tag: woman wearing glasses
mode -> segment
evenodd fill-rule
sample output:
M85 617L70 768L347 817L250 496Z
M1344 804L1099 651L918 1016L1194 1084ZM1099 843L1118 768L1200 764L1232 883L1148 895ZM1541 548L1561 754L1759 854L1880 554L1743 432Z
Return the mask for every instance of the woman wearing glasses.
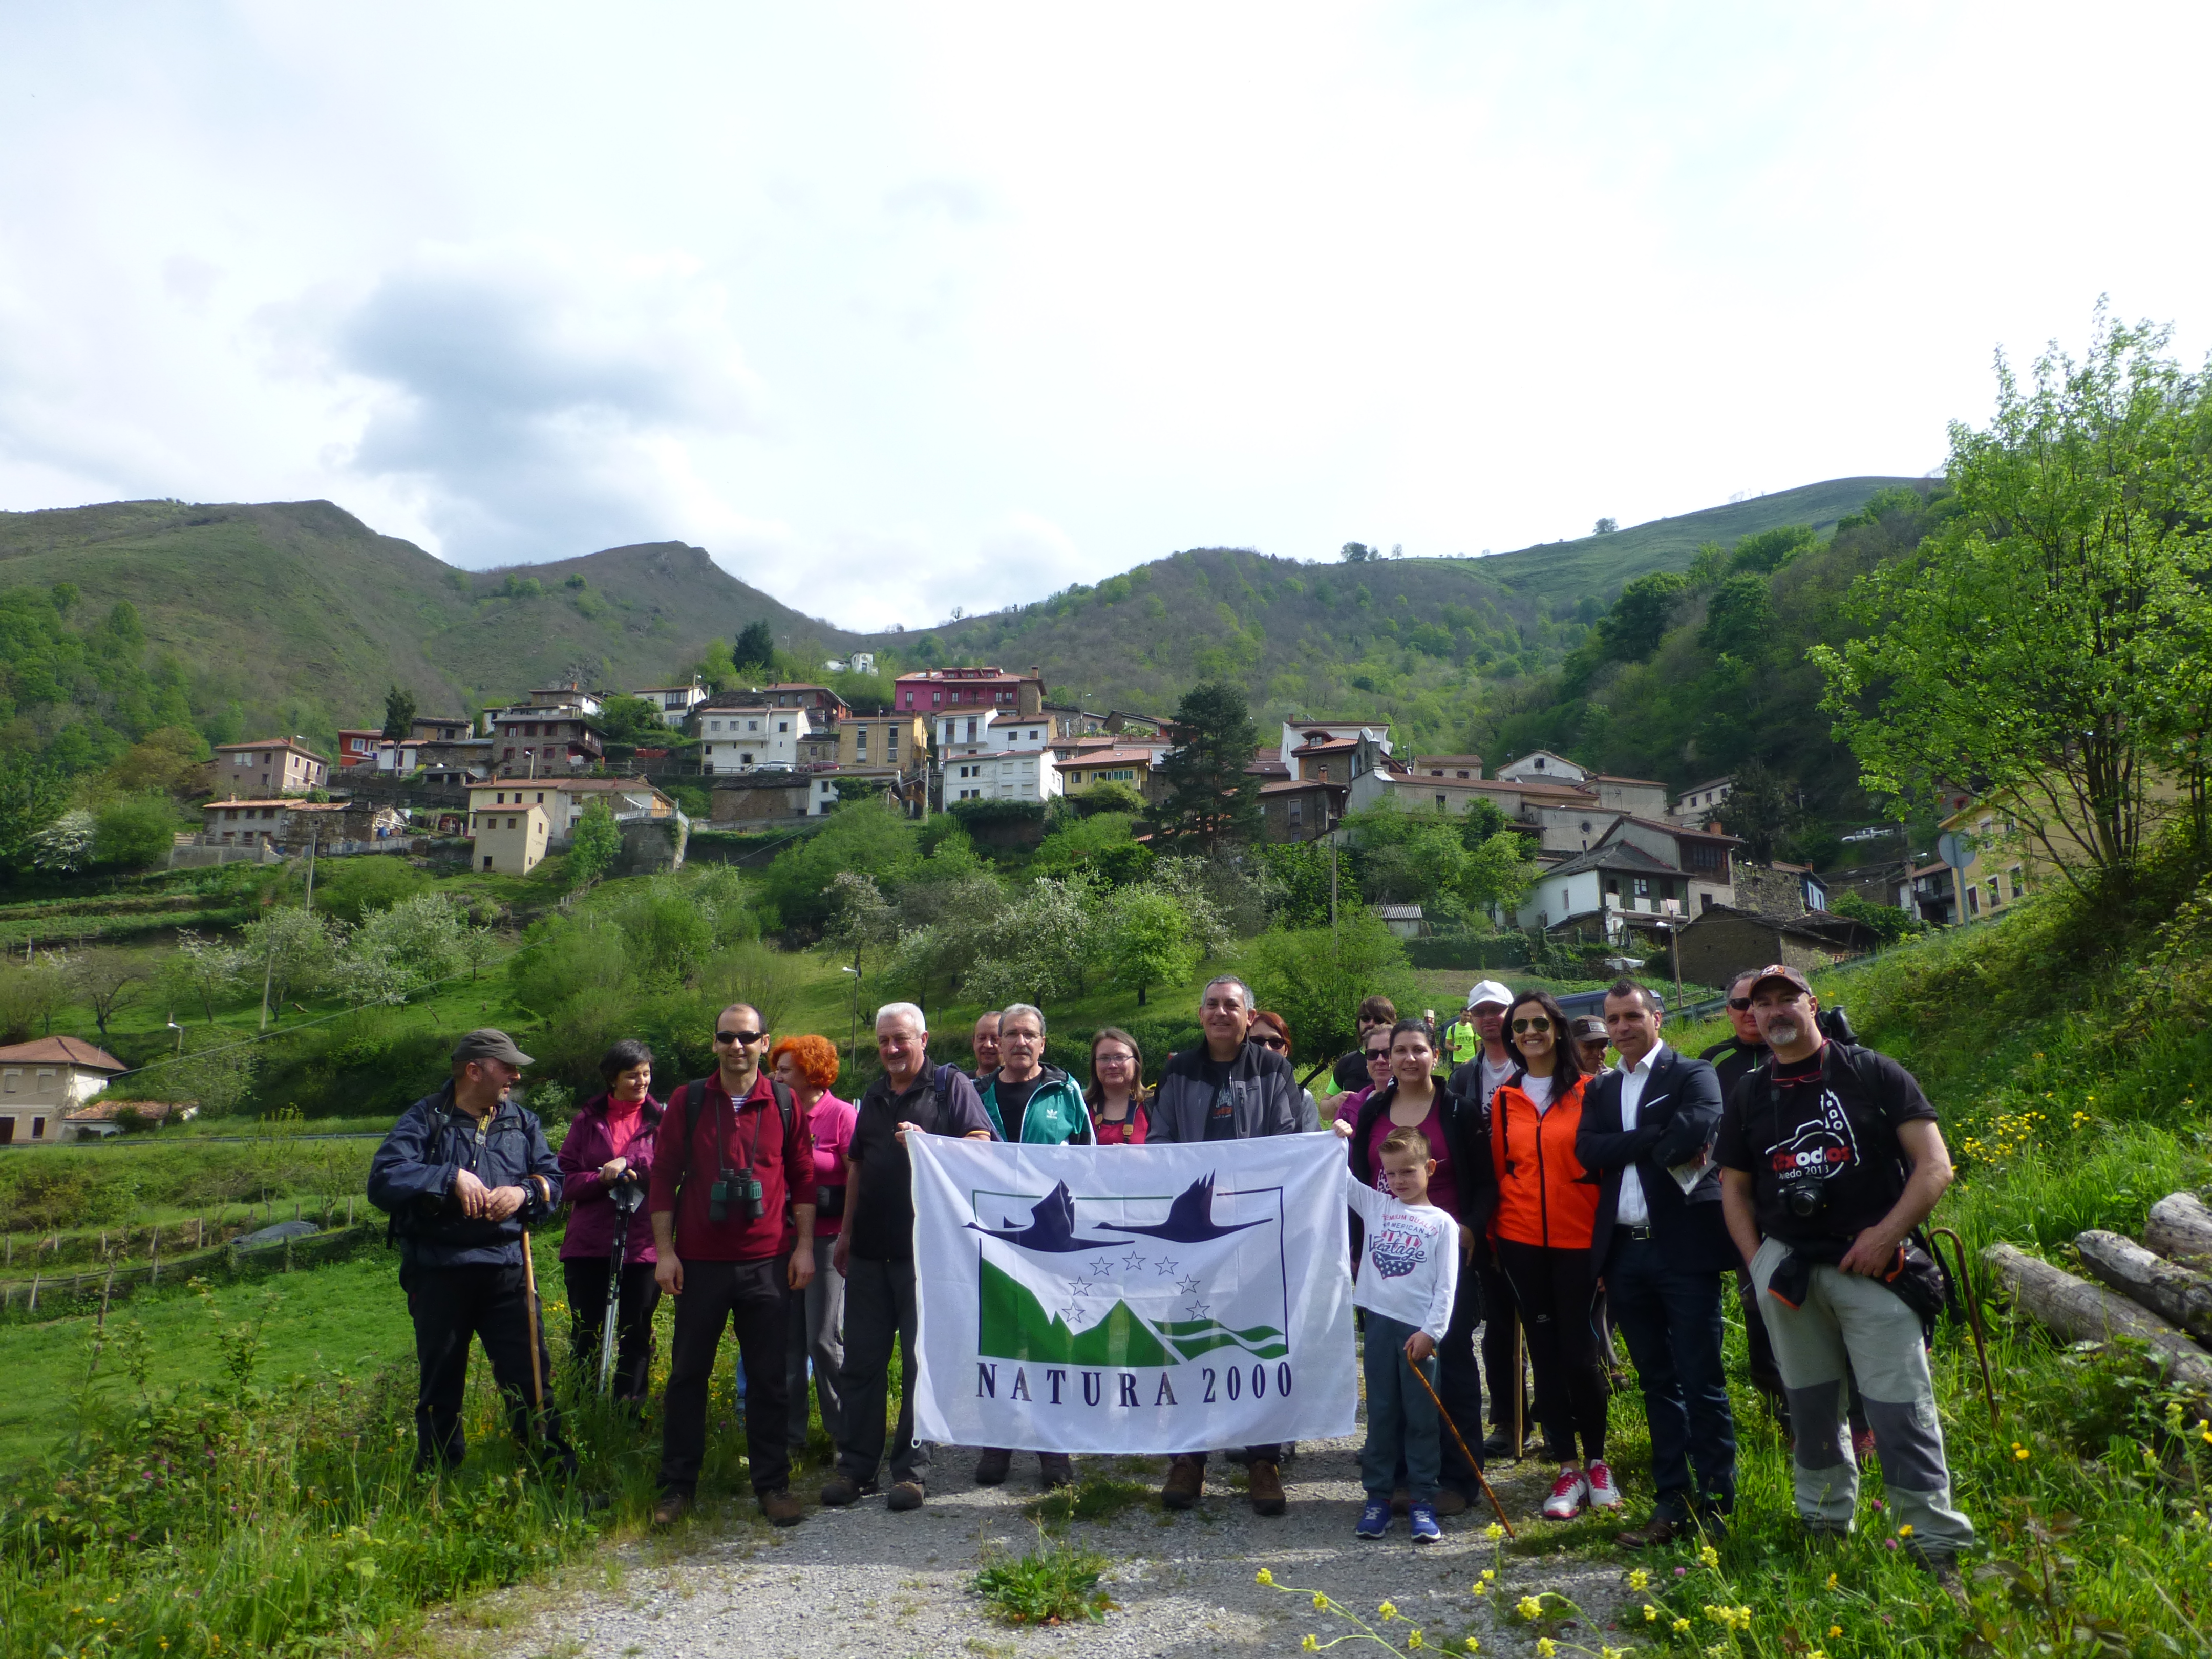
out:
M1499 1265L1520 1310L1534 1375L1535 1407L1547 1457L1559 1463L1559 1474L1542 1510L1548 1519L1572 1519L1584 1507L1617 1509L1621 1501L1605 1460L1607 1392L1594 1316L1597 1290L1590 1249L1600 1193L1573 1152L1587 1079L1565 1015L1549 994L1528 991L1515 1000L1504 1034L1517 1062L1514 1076L1498 1089L1491 1105L1492 1153L1498 1191L1491 1227Z
M1255 1011L1247 1039L1281 1055L1287 1063L1292 1057L1293 1045L1290 1030L1282 1015L1270 1011ZM1321 1126L1319 1107L1310 1088L1300 1088L1297 1128L1300 1133L1316 1132Z
M1369 1081L1363 1086L1338 1097L1333 1115L1335 1122L1349 1127L1356 1123L1366 1102L1391 1079L1391 1031L1387 1026L1370 1030L1363 1039L1363 1054Z
M1085 1094L1097 1144L1140 1146L1146 1140L1147 1125L1140 1048L1133 1037L1119 1027L1106 1027L1095 1033L1091 1050L1091 1084Z

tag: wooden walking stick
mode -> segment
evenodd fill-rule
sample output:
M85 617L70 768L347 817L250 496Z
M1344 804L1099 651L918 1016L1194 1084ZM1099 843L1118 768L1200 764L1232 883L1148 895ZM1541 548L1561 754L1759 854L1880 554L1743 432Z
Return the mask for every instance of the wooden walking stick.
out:
M543 1379L539 1350L540 1314L535 1277L532 1234L526 1222L521 1229L526 1285L526 1321L532 1392L532 1411L531 1419L531 1434L533 1440L541 1437L544 1406Z
M1490 1502L1509 1539L1516 1536L1498 1499L1486 1480L1480 1463L1474 1455L1425 1373L1408 1353L1405 1353L1407 1363L1436 1406L1440 1417L1473 1470L1484 1493Z

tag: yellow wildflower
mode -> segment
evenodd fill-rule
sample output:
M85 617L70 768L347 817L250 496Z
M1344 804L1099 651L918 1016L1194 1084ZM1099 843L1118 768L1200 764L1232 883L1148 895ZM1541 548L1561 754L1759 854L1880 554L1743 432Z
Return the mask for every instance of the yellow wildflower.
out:
M1255 1582L1261 1586L1268 1586L1273 1584L1273 1578L1271 1571L1263 1567L1255 1575Z
M1516 1611L1523 1620L1533 1620L1541 1616L1543 1606L1540 1598L1534 1596L1523 1596L1516 1605Z
M1465 1638L1464 1647L1467 1652L1472 1654L1479 1652L1480 1649L1480 1642L1476 1637L1470 1635Z
M1700 1547L1699 1559L1701 1565L1709 1569L1717 1569L1719 1560L1717 1550L1709 1544Z
M1837 1572L1832 1571L1827 1576L1826 1582L1826 1588L1832 1591L1838 1588L1838 1580Z
M1814 1649L1810 1650L1805 1655L1804 1659L1828 1659L1824 1650Z
M1649 1588L1650 1577L1648 1571L1639 1568L1631 1571L1628 1579L1629 1587L1633 1590L1641 1591Z
M1386 1600L1381 1603L1378 1608L1378 1614L1386 1623L1397 1617L1397 1612L1393 1602Z
M1910 1523L1903 1523L1898 1528L1898 1537L1902 1538L1908 1538L1911 1536L1913 1532L1913 1526Z
M1471 1586L1472 1594L1478 1597L1486 1596L1488 1591L1488 1587L1486 1583L1480 1580L1474 1583Z
M1539 1638L1536 1645L1539 1659L1553 1659L1557 1652L1557 1644L1553 1638L1546 1637Z
M1493 1582L1497 1576L1494 1569L1482 1570L1481 1577L1485 1583Z
M1660 1615L1656 1607L1647 1603L1643 1606L1643 1613L1646 1623L1655 1622Z
M1498 1522L1494 1521L1486 1527L1484 1534L1486 1539L1494 1541L1504 1536L1504 1528Z
M1425 1646L1422 1632L1416 1628L1408 1634L1407 1644L1409 1650L1419 1650Z
M1312 1596L1313 1605L1316 1610L1326 1611L1328 1607L1328 1598L1325 1593L1317 1591Z
M1315 1635L1309 1633L1303 1639L1301 1645L1304 1651L1317 1651L1319 1648L1317 1638Z
M1838 1625L1832 1625L1826 1631L1826 1635L1828 1639L1836 1639L1843 1635L1843 1628Z
M2016 1461L2028 1461L2032 1455L2028 1448L2022 1446L2014 1448L2014 1455Z
M1678 1636L1686 1634L1691 1627L1691 1622L1686 1616L1679 1616L1674 1620L1670 1627L1673 1633Z

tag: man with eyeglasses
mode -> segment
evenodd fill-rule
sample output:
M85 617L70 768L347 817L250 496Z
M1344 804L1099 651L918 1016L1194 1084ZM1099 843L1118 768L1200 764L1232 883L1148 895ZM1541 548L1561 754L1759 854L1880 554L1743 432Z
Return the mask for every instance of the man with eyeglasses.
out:
M789 1291L804 1289L813 1277L814 1175L811 1133L788 1089L761 1070L771 1038L757 1010L740 1002L720 1012L714 1036L717 1072L676 1091L657 1130L648 1203L657 1254L655 1281L677 1301L670 1374L664 1397L664 1439L655 1525L673 1525L692 1505L704 1453L708 1387L726 1322L739 1344L746 1384L746 1437L751 1483L764 1516L779 1528L799 1524L805 1511L790 1490L786 1372Z
M1290 1063L1280 1054L1248 1039L1255 1009L1253 994L1242 980L1225 975L1211 981L1204 989L1200 1012L1204 1043L1170 1057L1151 1106L1148 1145L1203 1143L1299 1133L1299 1091ZM1248 1447L1249 1496L1255 1514L1281 1516L1287 1507L1279 1471L1280 1446ZM1202 1493L1206 1451L1175 1455L1161 1492L1163 1504L1171 1510L1194 1508Z
M1724 1107L1716 1149L1727 1226L1755 1282L1797 1429L1793 1448L1796 1507L1809 1534L1839 1539L1853 1528L1858 1479L1842 1425L1846 1366L1861 1386L1884 1479L1888 1515L1913 1554L1962 1607L1966 1602L1955 1561L1975 1541L1972 1523L1954 1504L1923 1326L1941 1305L1940 1274L1911 1239L1954 1176L1932 1106L1908 1071L1873 1049L1828 1041L1818 1021L1819 1004L1802 971L1778 963L1756 975L1749 995L1772 1060L1740 1081Z
M889 1449L892 1484L885 1506L895 1512L920 1510L925 1501L929 1448L914 1441L914 1404L917 1385L917 1302L914 1258L913 1177L906 1139L910 1133L933 1133L987 1141L995 1137L973 1082L955 1064L928 1065L926 1016L915 1004L896 1001L878 1009L874 1029L883 1073L861 1096L847 1158L847 1220L833 1249L832 1264L845 1279L845 1358L839 1377L847 1427L836 1474L819 1494L823 1505L845 1508L875 1492L884 1457L889 1364L895 1338L902 1358L902 1386L895 1438Z
M1480 1346L1485 1378L1488 1385L1492 1427L1481 1449L1486 1459L1510 1457L1513 1452L1513 1397L1516 1383L1523 1395L1521 1422L1530 1423L1534 1415L1524 1378L1516 1377L1515 1306L1510 1285L1497 1266L1487 1241L1479 1231L1475 1235L1474 1275L1484 1312ZM1513 1076L1516 1062L1505 1041L1505 1023L1514 998L1509 988L1498 981L1486 980L1474 985L1468 994L1465 1017L1480 1042L1474 1057L1454 1067L1446 1089L1474 1113L1480 1145L1487 1143L1490 1135L1488 1108L1497 1089Z

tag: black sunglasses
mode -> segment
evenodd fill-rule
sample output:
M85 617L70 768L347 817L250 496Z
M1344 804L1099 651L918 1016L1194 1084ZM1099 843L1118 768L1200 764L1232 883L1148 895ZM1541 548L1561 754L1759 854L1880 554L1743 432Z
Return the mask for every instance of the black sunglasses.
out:
M1747 998L1731 998L1727 1000L1727 1007L1735 1012L1747 1012L1753 1006L1751 999Z
M762 1030L743 1031L718 1030L715 1038L716 1043L750 1045L759 1041L764 1034Z
M1370 1049L1364 1050L1366 1062L1372 1064L1379 1061L1387 1062L1389 1058L1389 1051L1386 1049Z
M1519 1034L1530 1031L1547 1032L1550 1030L1552 1024L1547 1016L1539 1015L1514 1020L1511 1028L1515 1033Z
M1281 1037L1270 1036L1255 1039L1262 1045L1279 1051L1285 1050L1287 1045Z

